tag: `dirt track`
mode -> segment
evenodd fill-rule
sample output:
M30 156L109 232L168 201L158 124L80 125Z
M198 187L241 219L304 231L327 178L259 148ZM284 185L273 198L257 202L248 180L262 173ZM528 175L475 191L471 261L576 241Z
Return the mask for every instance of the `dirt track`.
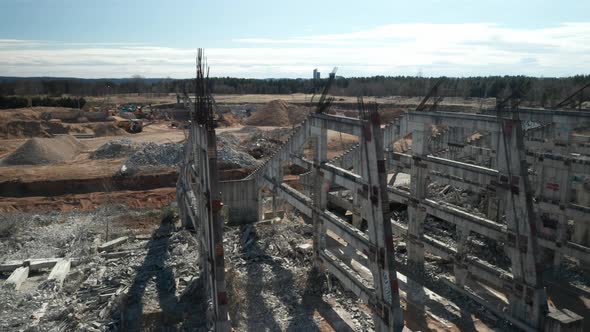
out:
M126 205L131 208L144 208L148 207L152 209L161 208L168 205L176 199L176 195L175 188L166 187L151 190L129 191L105 192L95 192L87 194L72 194L59 196L45 197L32 197L16 198L6 197L0 198L0 213L13 212L57 211L64 212L75 210L86 211L91 211L104 204L111 203Z

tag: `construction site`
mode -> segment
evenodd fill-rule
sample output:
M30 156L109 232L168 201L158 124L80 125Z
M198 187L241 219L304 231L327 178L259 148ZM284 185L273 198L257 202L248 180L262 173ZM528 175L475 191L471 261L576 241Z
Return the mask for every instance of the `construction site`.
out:
M590 331L590 192L590 103L581 99L574 109L569 107L590 83L551 108L523 107L514 94L503 98L443 98L438 82L422 97L351 97L330 95L335 70L317 94L265 95L216 95L212 90L202 49L198 52L194 91L161 95L146 101L135 95L95 98L83 110L58 107L27 107L0 111L0 331L556 331Z

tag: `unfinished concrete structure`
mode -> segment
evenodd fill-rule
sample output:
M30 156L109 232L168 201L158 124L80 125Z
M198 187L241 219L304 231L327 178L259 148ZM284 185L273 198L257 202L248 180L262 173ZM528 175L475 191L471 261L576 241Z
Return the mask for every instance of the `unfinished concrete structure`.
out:
M315 112L299 125L280 149L244 180L217 183L213 161L215 137L212 130L196 121L191 127L179 184L178 199L183 219L201 231L204 254L202 267L208 267L211 279L209 285L215 310L214 321L217 330L228 329L223 273L223 250L218 212L221 196L225 201L229 219L238 223L262 220L260 191L265 187L273 195L273 213L281 200L293 206L314 225L314 255L317 268L332 274L368 304L372 311L377 331L398 331L403 328L398 271L407 277L407 301L418 307L424 307L425 288L449 287L455 292L469 298L521 330L581 331L582 318L571 311L548 307L543 276L549 268L558 271L565 257L576 261L586 269L590 259L590 201L589 197L590 139L574 134L574 128L590 125L590 113L517 108L491 110L481 114L412 111L382 128L375 105L367 106L360 101L358 119ZM437 198L429 188L433 182L443 186L467 189L481 197L483 209L478 210ZM360 144L333 160L327 159L327 134L329 130L358 136ZM478 251L470 250L474 241L491 241L503 248L509 263L503 265L478 257ZM435 256L451 263L453 276L434 278L426 272L425 255ZM290 163L307 169L300 177L304 190L298 190L283 181L284 171ZM427 231L428 223L445 223L455 231L452 242L444 242ZM393 236L404 238L407 244L407 261L395 253ZM394 142L410 136L412 140L411 151L404 153L394 151ZM395 218L391 208L406 206L408 219ZM396 180L401 176L409 177L409 188L395 186ZM304 157L303 149L311 143L312 157ZM197 105L193 117L198 118L201 108Z
M223 219L221 212L223 206L217 172L217 149L214 118L213 117L213 101L209 91L208 74L203 63L203 50L199 49L197 61L196 97L191 116L192 123L185 147L185 159L181 166L177 188L177 199L179 206L180 216L185 226L198 231L201 257L200 264L208 300L211 304L211 325L215 331L231 331L228 317L223 240Z

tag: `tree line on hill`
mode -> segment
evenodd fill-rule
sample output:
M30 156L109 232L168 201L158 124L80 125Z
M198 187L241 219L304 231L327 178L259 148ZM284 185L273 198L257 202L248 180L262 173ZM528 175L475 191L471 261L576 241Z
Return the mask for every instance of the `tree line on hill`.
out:
M78 98L64 97L58 97L54 98L45 96L45 97L38 96L30 97L30 98L19 96L4 96L0 95L0 109L5 109L22 108L30 106L40 106L57 107L76 108L80 109L86 104L86 100L82 97Z
M103 96L111 94L130 94L190 92L194 91L194 79L147 79L137 75L128 79L76 79L54 78L0 78L0 96L22 96L43 95L52 97L71 96ZM446 78L439 88L439 95L453 97L501 98L515 93L525 104L548 107L567 97L574 91L590 81L590 75L577 75L572 77L558 78L550 78L519 76L502 76ZM336 78L329 93L334 95L347 96L404 96L411 97L424 96L440 78L401 76L376 76L370 77ZM318 93L327 80L299 79L250 79L226 77L211 78L212 92L219 94L271 94Z

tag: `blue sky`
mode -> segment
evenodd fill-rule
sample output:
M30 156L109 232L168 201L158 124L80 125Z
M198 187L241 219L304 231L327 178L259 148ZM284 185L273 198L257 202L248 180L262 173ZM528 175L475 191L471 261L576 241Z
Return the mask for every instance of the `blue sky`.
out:
M206 47L213 76L257 77L309 77L314 67L326 73L337 65L342 76L398 75L457 76L518 74L541 76L564 76L590 73L590 1L331 1L228 1L178 1L0 0L0 76L31 76L128 77L135 74L151 77L193 77L196 47Z

